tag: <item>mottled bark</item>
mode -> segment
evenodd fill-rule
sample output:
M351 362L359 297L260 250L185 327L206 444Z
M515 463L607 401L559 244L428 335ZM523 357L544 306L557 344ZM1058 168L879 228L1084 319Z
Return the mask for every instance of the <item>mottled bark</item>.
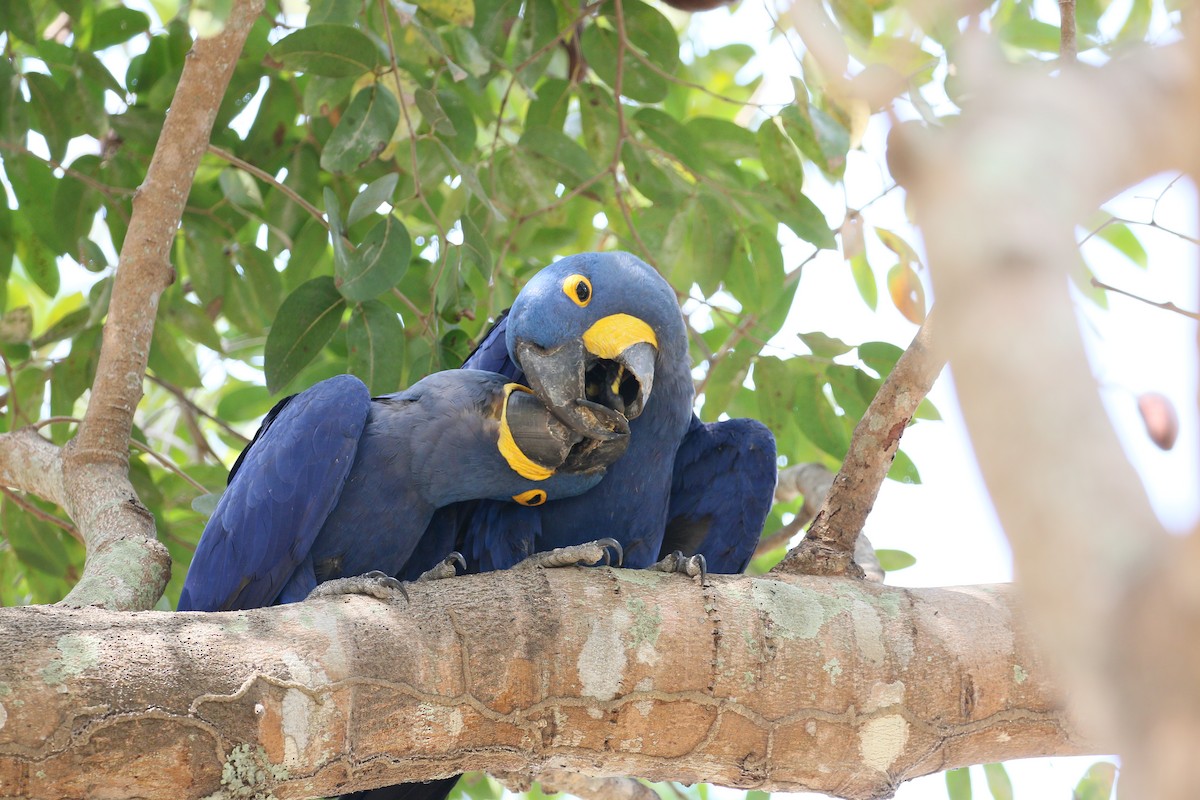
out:
M411 605L353 597L237 613L131 613L39 607L0 610L0 636L8 656L0 661L0 793L36 797L202 797L231 781L280 798L306 797L478 769L538 776L542 770L567 770L595 776L629 775L773 790L812 789L850 798L883 798L907 778L961 765L1035 755L1098 752L1075 736L1006 586L906 590L838 579L711 576L708 588L676 575L609 569L501 572L411 587Z

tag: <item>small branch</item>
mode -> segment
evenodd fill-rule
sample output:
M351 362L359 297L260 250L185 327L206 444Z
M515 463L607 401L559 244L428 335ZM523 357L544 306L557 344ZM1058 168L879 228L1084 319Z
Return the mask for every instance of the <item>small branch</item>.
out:
M0 485L31 493L47 501L65 506L66 493L62 476L62 452L58 446L38 435L33 427L24 427L12 432L0 434Z
M863 576L853 559L857 540L894 458L901 437L921 401L926 395L945 364L945 358L934 347L934 315L932 311L886 379L855 429L845 459L805 539L790 552L774 571L810 574Z
M133 213L122 247L90 400L76 437L62 449L62 481L66 488L65 507L86 539L88 557L84 575L62 602L66 605L99 605L115 609L139 609L151 607L161 595L170 574L170 556L157 539L153 517L141 503L128 479L129 444L134 414L141 399L151 338L161 293L176 279L169 257L195 173L208 144L214 120L250 28L262 11L263 0L236 1L223 30L217 37L197 39L189 53L147 172L133 202Z
M131 439L130 444L136 449L150 456L167 469L180 477L200 492L202 495L210 493L209 490L182 470L175 462L168 457L155 451L145 444L135 439Z
M1176 313L1194 320L1200 320L1200 314L1180 308L1172 302L1156 302L1124 290L1105 284L1092 276L1091 281L1092 286L1106 291L1110 291L1130 298L1151 306Z
M86 544L82 535L76 527L54 515L45 511L23 497L19 493L5 487L0 487L0 492L16 505L30 515L49 523L63 530L81 543Z
M207 147L207 152L253 175L279 191L298 205L329 230L330 226L324 215L314 206L292 189L284 184L262 169L219 147L210 143Z
M1058 0L1060 12L1060 59L1065 62L1076 62L1077 54L1076 29L1076 0Z
M148 379L176 397L179 402L196 414L211 421L218 426L228 435L240 441L244 444L249 444L250 440L223 420L207 411L188 398L182 389L153 374L148 374Z

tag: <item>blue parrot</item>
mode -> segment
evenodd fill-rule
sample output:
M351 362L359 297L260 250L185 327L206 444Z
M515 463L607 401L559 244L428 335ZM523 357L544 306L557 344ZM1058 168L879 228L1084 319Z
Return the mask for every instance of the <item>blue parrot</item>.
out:
M387 577L416 578L453 550L454 536L422 538L437 507L480 497L532 506L589 489L602 479L606 466L623 452L629 440L627 423L618 414L604 418L609 429L585 438L551 415L529 390L497 374L466 369L432 374L405 391L372 399L363 382L348 374L331 378L276 404L231 470L229 483L203 533L187 575L178 606L179 610L236 610L304 600L319 583L377 572L385 585L397 585Z
M704 424L692 412L694 394L685 325L673 289L653 268L626 252L580 254L564 258L535 274L469 357L463 367L492 370L529 385L537 397L573 431L586 437L606 437L616 416L628 417L630 434L626 454L610 466L605 477L588 492L531 509L489 502L462 504L439 510L431 528L457 528L471 570L505 569L538 552L577 545L597 536L610 537L622 544L625 566L697 572L737 573L746 570L772 502L776 473L775 439L762 423L744 418Z

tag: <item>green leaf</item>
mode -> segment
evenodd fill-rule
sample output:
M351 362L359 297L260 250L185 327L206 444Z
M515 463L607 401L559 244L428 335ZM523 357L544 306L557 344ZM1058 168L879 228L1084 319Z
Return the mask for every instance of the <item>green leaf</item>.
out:
M94 51L100 50L126 41L150 29L150 19L145 13L129 8L117 7L104 10L97 13L92 26L90 40L85 46Z
M653 157L635 142L626 140L623 144L622 159L625 176L633 186L647 198L657 204L668 204L677 203L681 195L687 188L685 184L662 169L655 163Z
M994 800L1013 800L1013 789L1009 777L1003 764L997 763L986 763L983 767L989 790Z
M822 249L837 249L836 238L823 213L808 197L798 193L793 196L785 198L774 192L761 192L759 199L776 217L800 238Z
M376 83L356 94L327 141L320 160L321 167L328 171L338 173L352 172L363 167L384 149L390 141L400 119L400 107L396 98L384 85Z
M796 406L794 418L802 433L814 444L826 453L840 460L845 457L848 444L848 438L843 422L824 395L823 388L823 381L820 376L812 374L798 376L796 383Z
M14 220L16 241L15 253L25 272L39 289L52 299L57 294L60 287L60 275L54 252L44 244L42 239L26 226L26 215L17 215Z
M854 348L839 339L827 335L819 331L808 333L801 333L797 335L812 352L814 355L825 358L832 358L849 352Z
M275 401L265 387L255 384L240 384L228 389L217 404L217 416L228 422L244 422L263 416L273 406Z
M887 474L888 478L904 484L918 485L922 482L916 466L908 455L901 450L897 450L892 463Z
M264 363L267 388L274 395L299 374L300 370L312 361L333 335L337 329L346 306L345 301L335 286L333 277L321 276L301 285L284 300L268 334L264 350Z
M148 361L148 367L155 375L176 386L187 388L199 388L202 383L193 355L184 352L178 341L167 325L158 324L154 327Z
M3 535L21 562L48 575L63 578L71 562L60 531L21 509L9 500L4 500L2 506Z
M872 5L865 0L832 0L831 7L836 18L844 30L848 30L856 36L861 43L869 43L874 37L874 15Z
M347 330L348 370L363 380L374 395L398 390L403 369L404 341L403 327L395 311L377 300L368 300L352 310Z
M891 572L900 570L912 566L916 563L916 558L910 554L904 551L891 549L877 549L875 551L881 566L887 572Z
M640 61L634 54L619 49L619 39L617 31L590 24L585 30L581 41L584 59L602 81L615 90L619 64L621 76L621 94L627 98L645 103L657 103L666 98L669 87L667 80Z
M785 108L780 115L783 121L785 130L802 152L828 175L840 178L844 171L846 154L849 148L849 133L843 125L830 115L816 106L791 105Z
M1125 223L1113 222L1100 229L1096 236L1111 245L1136 265L1144 269L1148 268L1148 254L1139 239Z
M251 208L260 208L263 203L261 191L252 176L240 169L229 167L221 171L218 181L224 195L232 203L239 206Z
M1112 762L1102 761L1091 765L1074 789L1072 800L1110 800L1117 772L1116 767Z
M37 124L37 129L45 137L51 158L62 161L65 156L67 144L72 137L67 116L63 114L65 102L63 91L50 75L39 73L26 73L25 78L30 97L29 103Z
M528 85L534 84L546 69L553 55L550 45L558 36L559 30L557 10L553 0L526 0L520 19L513 34L515 39L512 63L525 66L518 73L519 78Z
M349 77L375 70L381 62L380 50L371 38L356 28L347 25L320 23L296 31L276 43L268 52L267 57L285 69L328 77Z
M407 271L411 257L411 239L405 226L394 215L389 214L376 224L353 253L335 250L335 284L339 292L347 299L353 301L364 301L374 298L395 286Z
M475 16L475 6L473 0L415 0L415 4L424 11L459 26L469 27L474 24Z
M859 346L858 351L859 358L882 378L887 377L904 351L899 347L893 344L885 342L868 342Z
M399 173L390 172L371 182L351 203L346 220L346 227L351 227L362 219L375 212L382 205L391 201L399 178Z
M520 146L525 149L529 158L545 165L549 173L569 189L575 187L596 176L598 169L591 156L581 146L561 132L542 128L526 129L519 142Z
M759 155L768 180L772 185L794 187L798 192L803 184L803 165L794 145L773 119L768 119L760 125L757 135Z
M1058 53L1061 42L1060 30L1057 26L1038 20L1025 17L1016 17L999 28L1000 38L1006 43L1018 48L1047 53ZM1080 50L1087 49L1081 45Z
M947 788L948 800L972 800L972 790L969 769L964 767L944 772Z

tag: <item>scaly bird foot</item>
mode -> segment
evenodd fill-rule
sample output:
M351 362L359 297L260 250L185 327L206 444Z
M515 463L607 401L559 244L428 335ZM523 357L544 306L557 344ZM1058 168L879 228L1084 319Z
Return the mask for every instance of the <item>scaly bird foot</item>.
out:
M615 564L620 567L623 557L623 551L621 546L614 538L605 538L572 546L557 548L551 551L532 554L513 568L528 568L533 567L554 568L570 566L592 566L602 561L606 567L610 564L610 550L615 551Z
M676 550L648 568L653 570L671 573L681 573L693 577L700 576L702 586L707 584L707 566L705 557L701 554L696 554L686 558L681 551Z
M457 564L465 573L467 566L464 558L459 552L453 551L436 565L416 578L414 582L423 582L456 577L458 573Z
M351 594L367 595L385 601L395 600L400 594L407 602L409 598L403 583L393 577L379 571L372 571L362 575L330 580L317 585L306 599L322 597L333 597Z

